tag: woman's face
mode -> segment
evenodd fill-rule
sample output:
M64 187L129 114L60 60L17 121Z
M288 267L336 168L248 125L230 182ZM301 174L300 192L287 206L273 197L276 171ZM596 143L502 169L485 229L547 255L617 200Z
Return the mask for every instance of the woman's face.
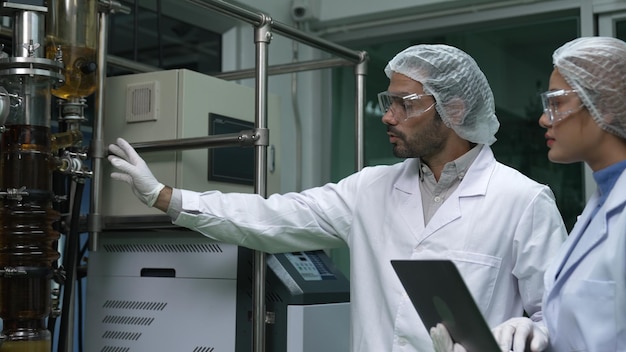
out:
M549 106L552 113L552 122L546 111L540 117L539 124L546 129L545 138L549 149L548 156L549 160L556 163L570 163L583 161L588 163L596 157L594 153L601 142L604 133L595 122L587 108L585 108L576 93L566 93L573 89L555 68L550 77L549 92L555 92L554 96L548 93L549 98L544 100L544 105ZM559 94L559 90L564 90L566 94Z

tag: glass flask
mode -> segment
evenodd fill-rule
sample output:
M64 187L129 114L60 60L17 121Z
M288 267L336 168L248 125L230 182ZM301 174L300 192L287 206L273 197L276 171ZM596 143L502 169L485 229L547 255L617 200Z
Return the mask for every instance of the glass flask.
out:
M86 97L92 94L97 89L97 50L98 28L97 0L66 0L62 1L52 1L49 6L46 21L46 57L53 60L57 55L61 55L65 68L65 84L58 88L52 90L52 94L62 99Z

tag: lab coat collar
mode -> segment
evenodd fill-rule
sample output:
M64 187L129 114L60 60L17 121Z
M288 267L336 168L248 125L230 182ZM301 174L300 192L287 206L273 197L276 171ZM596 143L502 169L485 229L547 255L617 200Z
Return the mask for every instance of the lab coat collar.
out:
M457 196L461 197L480 195L484 195L490 180L495 163L495 159L491 148L485 145L482 145L481 151L474 161L469 167L461 183L465 185L456 190L462 192ZM420 194L418 182L420 175L420 163L419 159L410 159L406 161L409 164L402 175L395 184L395 189L404 193L411 194ZM486 172L490 177L485 177Z
M496 162L493 152L489 146L483 145L479 154L467 171L465 176L461 183L464 186L458 188L459 193L458 197L484 196L486 194L488 186L495 168Z
M626 170L624 170L618 179L607 199L605 202L605 206L608 214L614 209L621 207L626 201Z
M624 171L618 179L613 189L604 203L596 213L594 211L598 205L599 199L599 194L597 190L589 200L583 212L577 221L569 236L568 242L573 243L578 243L583 235L588 237L584 241L585 248L580 247L578 251L574 252L575 245L564 246L560 255L557 258L559 264L551 274L556 286L565 281L585 255L586 255L602 241L606 239L608 235L608 219L613 213L615 209L622 209L626 200L626 171ZM592 231L586 231L589 227Z
M412 230L418 241L422 241L447 224L461 217L460 199L464 197L484 196L485 194L496 164L493 153L489 146L482 146L481 151L472 164L468 169L466 174L458 188L454 191L434 215L426 227L424 227L423 216L423 209L421 203L421 195L419 185L419 159L406 160L407 164L402 176L397 181L395 185L394 190L412 198L411 203L420 205L418 206L408 206L400 208L400 214Z

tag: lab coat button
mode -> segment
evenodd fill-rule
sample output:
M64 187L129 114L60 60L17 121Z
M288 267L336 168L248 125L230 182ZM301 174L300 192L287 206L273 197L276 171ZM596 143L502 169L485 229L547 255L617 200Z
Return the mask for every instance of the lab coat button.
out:
M404 346L408 343L407 342L405 338L399 338L398 341L398 345L400 346Z
M434 202L438 203L441 202L441 197L437 196L433 198Z

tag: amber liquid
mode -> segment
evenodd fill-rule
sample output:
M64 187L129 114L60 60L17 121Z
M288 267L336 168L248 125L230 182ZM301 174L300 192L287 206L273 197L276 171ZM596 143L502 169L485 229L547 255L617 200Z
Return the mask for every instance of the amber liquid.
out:
M46 49L46 57L49 59L55 59L57 45L61 45L62 57L65 68L65 84L57 89L53 89L52 94L59 98L64 99L86 97L92 94L97 89L97 70L85 73L82 68L88 63L96 63L96 50L93 48L74 46L60 44L54 40L50 40L51 43L57 43L48 45Z
M0 352L47 352L51 351L51 340L44 340L42 341L8 341L3 343L0 347Z
M0 268L19 268L29 274L0 277L0 317L5 322L3 333L8 338L0 347L0 351L42 351L46 345L44 333L48 330L41 330L42 321L49 315L51 306L51 289L52 263L60 257L54 246L59 237L59 233L53 229L53 223L59 218L59 214L52 208L52 172L51 133L48 127L25 125L11 125L2 135L0 143L0 190L24 187L32 195L24 195L22 199L0 198ZM25 335L29 337L29 341L23 341ZM48 342L46 351L50 351Z
M79 144L82 142L83 138L82 132L79 130L73 130L69 131L58 133L51 136L51 149L53 152L63 148L68 148Z

